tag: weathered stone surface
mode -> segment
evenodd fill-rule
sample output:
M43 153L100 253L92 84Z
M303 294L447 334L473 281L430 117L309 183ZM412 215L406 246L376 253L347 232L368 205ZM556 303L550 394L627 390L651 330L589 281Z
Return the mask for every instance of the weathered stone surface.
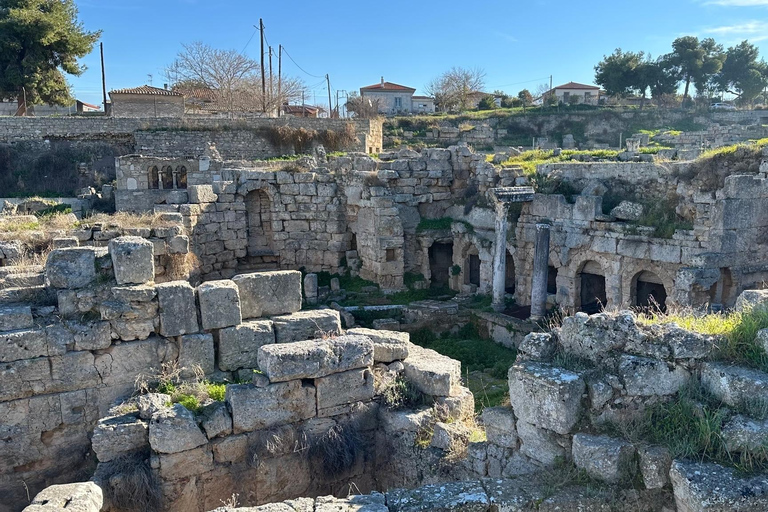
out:
M194 414L178 403L171 408L163 409L153 414L149 428L149 442L154 451L160 453L176 453L192 449L207 443L206 436L202 433L195 420Z
M301 273L297 271L277 271L273 272L259 272L247 274L236 275L232 279L239 289L242 314L243 319L258 318L263 316L280 315L300 311L302 302L301 283Z
M442 414L455 421L461 420L473 416L475 411L475 403L474 396L468 388L461 386L454 388L452 396L439 396L435 397L435 403L440 409Z
M309 419L316 415L316 393L314 387L305 385L299 380L276 383L263 388L258 388L252 385L227 385L226 400L232 412L233 432L236 434L258 430Z
M181 370L181 374L182 378L192 378L198 375L199 370L205 375L209 375L215 371L215 357L214 340L212 334L194 334L182 336L179 351L178 363Z
M228 327L240 324L242 320L238 285L229 280L219 280L206 282L197 287L197 291L200 309L202 328L208 330Z
M728 451L735 452L756 451L768 446L768 420L757 420L740 415L736 415L722 427L722 437Z
M156 288L158 296L160 324L160 335L165 336L176 336L198 332L198 321L194 290L187 281L173 281L166 283L159 284Z
M483 424L485 427L488 442L506 448L516 448L518 440L515 417L511 408L500 406L499 407L485 408L482 413Z
M10 331L31 328L33 325L33 320L31 307L27 305L28 306L0 306L0 331Z
M672 354L675 359L699 359L706 358L711 352L714 347L715 342L713 337L692 332L674 325L666 327L663 338L663 341L669 345L672 351Z
M556 343L553 337L550 333L530 333L524 337L518 348L521 359L528 359L538 361L545 361L550 359L554 354L556 347Z
M254 320L245 322L239 325L222 329L218 333L218 345L219 369L226 371L232 371L242 368L258 368L258 350L261 346L275 343L275 335L272 320Z
M768 354L768 328L765 329L762 329L757 332L755 341L757 345L761 348Z
M614 390L612 386L607 382L601 379L588 382L587 385L591 409L596 411L600 409L613 398Z
M314 340L281 344L265 345L259 348L257 360L259 368L267 375L271 382L280 382L298 379L317 378L349 370L373 366L373 344L368 337L360 336L341 336L326 340Z
M109 253L111 257L116 280L118 285L141 284L154 281L154 246L152 242L142 237L130 236L124 236L109 240Z
M158 457L160 465L159 475L162 480L175 480L205 474L213 469L213 458L211 452L206 445L200 447L175 453L161 453Z
M527 480L506 480L495 478L482 479L483 485L489 497L493 510L509 512L521 512L533 509L544 498L545 494L542 489L540 489Z
M307 512L387 512L390 510L386 505L385 495L378 493L373 493L369 495L360 495L350 496L346 498L338 498L331 496L323 496L316 498L314 505L314 509L310 508ZM294 505L289 508L285 508L285 512L298 512Z
M347 334L368 336L374 342L374 362L380 362L389 363L398 360L403 360L408 357L410 342L410 335L404 332L380 330L361 328L353 328L346 331Z
M546 465L553 465L559 458L563 458L570 449L570 447L566 447L561 438L554 433L540 428L523 421L518 421L516 425L518 436L521 442L520 452L534 460Z
M617 483L629 480L636 472L636 466L634 458L635 449L629 442L606 436L600 436L578 433L573 436L572 453L574 462L576 466L586 471L589 476L608 483Z
M409 354L407 359L403 361L405 377L421 392L433 396L451 396L461 383L461 366L460 362L440 354L433 350L424 348L411 344L409 348Z
M558 333L558 338L565 351L574 355L595 361L599 361L610 356L610 351L620 349L630 342L640 344L644 342L647 336L636 326L634 315L628 311L622 311L617 314L601 313L589 316L583 313L578 313L571 317L566 317Z
M157 296L157 292L154 285L136 285L132 286L116 286L111 288L112 294L114 298L122 302L135 302L144 303L149 302Z
M517 419L562 434L568 433L578 420L581 410L581 397L586 385L579 374L543 363L523 362L514 365L508 372L508 379L511 404Z
M46 277L51 286L55 288L82 288L91 283L96 278L95 259L95 248L80 247L78 248L56 249L49 254L45 267Z
M619 220L637 221L643 215L643 205L627 201L620 201L622 202L611 210L610 215Z
M139 395L135 400L138 412L140 418L146 420L150 420L154 413L162 409L168 408L171 401L171 396L163 393L149 393L147 394Z
M451 451L462 445L466 446L471 432L468 428L461 423L447 423L439 421L434 424L432 438L430 442L430 447L446 451Z
M662 488L669 483L669 471L671 466L672 460L668 449L661 446L640 446L637 450L639 457L639 467L643 480L646 489L658 489Z
M232 419L224 402L215 402L204 407L200 414L200 420L201 426L209 440L220 436L225 436L231 434L232 430Z
M99 421L94 430L92 440L92 448L100 462L108 462L123 454L144 449L149 446L148 435L148 423L142 421L134 415L127 415L104 418Z
M339 313L331 309L321 309L315 310L301 311L287 315L277 316L272 318L277 343L286 343L307 340L327 336L333 336L341 333L342 331Z
M379 411L380 426L386 434L395 434L405 432L417 432L432 420L432 413L431 409L424 409L416 411L408 410L394 410L382 407Z
M738 296L734 306L734 311L741 312L748 311L754 308L761 307L761 308L768 304L768 290L764 289L758 290L745 290Z
M724 363L706 362L702 365L701 374L701 383L713 395L728 405L738 407L755 400L768 401L768 374L759 371L737 366L731 366Z
M307 273L304 278L304 295L306 299L308 305L316 305L318 301L318 278L317 274L313 273Z
M674 460L671 467L670 476L678 512L724 512L729 511L740 512L768 510L768 478L765 474L752 477L740 477L734 469L723 467L713 463L700 463Z
M374 394L374 381L372 372L368 368L347 371L315 379L315 384L317 396L317 406L319 410L359 401L366 401L372 399Z
M40 329L27 329L23 330L0 333L0 362L9 362L49 355L49 348L48 339L44 330Z
M397 489L387 492L387 503L391 512L420 512L424 511L441 512L486 512L491 502L480 481L467 481L462 482L427 485L413 490Z
M65 326L73 333L74 346L74 350L98 350L108 348L112 342L109 322L93 322L86 324L78 323L80 322L68 321Z
M101 488L92 482L75 483L49 486L36 495L29 506L25 508L23 512L60 512L64 510L68 512L99 512L103 504L103 494Z
M659 395L664 396L674 394L690 380L690 373L678 366L674 366L670 369L666 362L654 359L626 355L622 355L619 366L619 374L624 383L628 395L635 396L650 396Z

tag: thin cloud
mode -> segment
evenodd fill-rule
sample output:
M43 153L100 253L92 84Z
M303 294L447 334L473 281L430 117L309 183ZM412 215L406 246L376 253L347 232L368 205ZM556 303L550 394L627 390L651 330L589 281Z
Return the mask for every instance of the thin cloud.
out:
M750 21L728 25L705 28L701 31L705 34L726 38L732 42L737 42L746 39L752 42L762 41L768 39L768 21L763 21L754 20ZM768 5L768 0L765 1Z
M727 7L768 7L768 0L709 0L703 3L706 5L715 5Z

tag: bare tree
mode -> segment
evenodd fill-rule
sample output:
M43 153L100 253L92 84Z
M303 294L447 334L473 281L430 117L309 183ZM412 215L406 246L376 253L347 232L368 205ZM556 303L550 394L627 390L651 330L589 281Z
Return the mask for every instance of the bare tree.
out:
M426 92L435 97L435 102L439 109L444 111L455 110L463 111L467 109L470 94L477 91L481 91L484 87L485 71L479 68L474 68L452 67L450 70L445 72L428 83L426 87Z
M353 113L355 117L366 119L375 118L379 116L380 103L379 99L372 99L360 97L357 92L350 92L346 105L347 111Z

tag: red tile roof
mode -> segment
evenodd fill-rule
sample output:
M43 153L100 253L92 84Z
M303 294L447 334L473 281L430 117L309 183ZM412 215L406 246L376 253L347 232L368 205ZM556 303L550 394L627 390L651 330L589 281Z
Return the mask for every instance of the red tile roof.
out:
M132 88L119 89L110 91L110 94L129 94L152 95L175 96L184 96L177 92L170 90L159 88L154 87L147 85L143 85L143 86Z
M80 100L75 100L84 106L95 109L101 109L101 107L99 106L87 103Z
M555 90L560 89L579 89L598 90L600 87L595 86L577 83L573 82L569 82L569 83L558 86L554 88Z
M389 82L383 82L361 88L361 91L409 91L413 92L417 89L412 88Z

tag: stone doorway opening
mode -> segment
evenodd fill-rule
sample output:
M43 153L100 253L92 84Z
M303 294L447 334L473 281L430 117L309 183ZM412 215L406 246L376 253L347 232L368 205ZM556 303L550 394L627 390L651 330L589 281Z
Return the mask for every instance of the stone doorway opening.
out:
M247 194L245 198L248 232L247 261L250 270L266 270L278 268L278 260L273 248L273 237L271 217L271 205L268 195L262 190L253 190Z
M516 279L515 270L514 259L511 254L507 253L506 256L506 267L505 284L505 292L509 294L515 294L515 277Z
M468 259L469 277L469 283L480 287L480 259L478 254L470 254Z
M642 271L635 276L633 286L635 306L639 308L665 312L666 308L667 293L662 281L657 275L649 271Z
M435 242L429 248L429 262L431 278L431 283L433 286L448 287L450 276L450 271L453 259L453 242L443 243Z
M552 265L548 265L547 286L547 294L553 295L557 293L557 281L558 271L556 267Z
M606 286L605 277L599 264L594 261L587 261L583 266L579 276L579 311L590 314L594 314L599 312L603 309L607 302Z

